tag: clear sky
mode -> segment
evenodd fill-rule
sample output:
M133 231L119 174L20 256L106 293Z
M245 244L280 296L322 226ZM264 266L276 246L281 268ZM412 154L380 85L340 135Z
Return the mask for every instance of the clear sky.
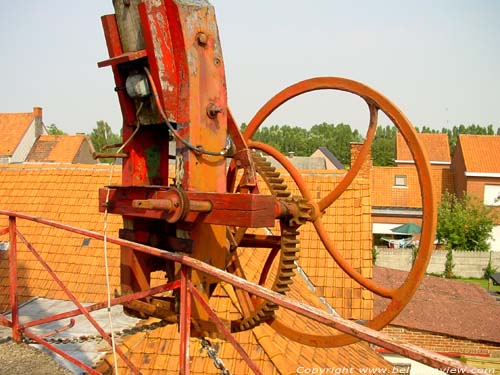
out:
M358 80L376 89L395 102L416 126L426 125L437 129L461 124L500 125L500 0L385 0L381 1L295 0L212 0L216 10L225 62L230 106L238 122L248 122L262 104L281 89L299 80L316 76L338 76ZM99 17L113 12L112 0L87 0L75 1L53 0L36 1L22 0L10 1L0 0L2 7L0 18L1 73L0 112L29 112L34 105L43 107L45 125L53 123L67 132L90 132L98 120L106 120L117 133L121 125L121 117L110 68L98 69L96 63L108 57ZM286 124L307 127L323 122L335 123L344 122L361 129L367 125L367 111L361 101L345 93L321 92L290 101L271 117L267 123ZM389 120L382 118L380 123L389 125Z

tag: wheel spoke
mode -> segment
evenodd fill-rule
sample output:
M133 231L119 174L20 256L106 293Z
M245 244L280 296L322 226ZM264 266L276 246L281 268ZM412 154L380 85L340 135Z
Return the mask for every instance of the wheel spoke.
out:
M370 113L370 121L366 136L366 139L362 147L358 156L346 175L335 188L335 189L319 201L318 205L320 211L323 211L331 205L349 186L359 172L363 164L370 153L371 147L376 131L378 119L378 109L373 103L367 102Z

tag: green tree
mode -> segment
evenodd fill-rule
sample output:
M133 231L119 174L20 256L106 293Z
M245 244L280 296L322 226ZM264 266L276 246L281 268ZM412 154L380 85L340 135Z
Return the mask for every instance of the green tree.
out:
M96 126L89 135L91 141L95 150L98 152L104 151L103 150L104 145L117 144L121 142L121 136L114 133L108 123L102 120L98 120ZM111 161L111 159L104 159L101 161L107 162Z
M47 131L49 135L66 135L67 133L61 130L53 123L47 127Z
M462 199L458 199L455 195L449 193L445 193L439 206L438 212L437 238L441 243L445 243L447 249L472 251L488 251L490 247L488 240L491 236L491 232L493 228L494 224L495 215L491 207L484 206L482 202L476 197L469 195L465 195Z
M309 141L311 145L311 153L320 146L326 146L345 166L350 165L350 143L355 142L360 142L364 139L360 134L357 129L352 130L350 126L351 125L340 123L336 125L334 124L323 123L321 124L315 125L309 130Z
M395 126L388 126L384 127L380 126L377 129L372 145L372 152L373 164L376 166L391 166L395 165L396 145L396 138L397 130Z

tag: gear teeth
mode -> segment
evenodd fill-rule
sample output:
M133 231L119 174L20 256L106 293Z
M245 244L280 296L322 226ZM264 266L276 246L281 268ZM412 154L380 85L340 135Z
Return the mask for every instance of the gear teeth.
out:
M272 290L284 294L289 291L295 275L296 263L300 249L298 237L299 233L297 228L306 222L311 210L303 198L291 197L291 194L276 168L262 156L256 152L252 152L252 156L257 171L265 181L271 193L279 199L295 202L300 210L299 218L290 220L290 222L280 221L281 231L281 248L278 271ZM233 321L231 328L232 332L236 332L251 329L268 320L274 318L275 312L279 307L276 303L265 301L249 316L239 321Z

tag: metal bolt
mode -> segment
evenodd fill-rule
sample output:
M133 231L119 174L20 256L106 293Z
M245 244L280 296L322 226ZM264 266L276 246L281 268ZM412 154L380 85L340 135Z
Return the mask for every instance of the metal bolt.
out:
M198 44L199 45L203 47L207 45L208 39L207 35L205 33L201 32L199 33L198 33L196 37Z
M212 119L214 119L217 117L218 113L220 113L224 110L220 107L219 107L213 103L210 103L207 107L207 116Z

